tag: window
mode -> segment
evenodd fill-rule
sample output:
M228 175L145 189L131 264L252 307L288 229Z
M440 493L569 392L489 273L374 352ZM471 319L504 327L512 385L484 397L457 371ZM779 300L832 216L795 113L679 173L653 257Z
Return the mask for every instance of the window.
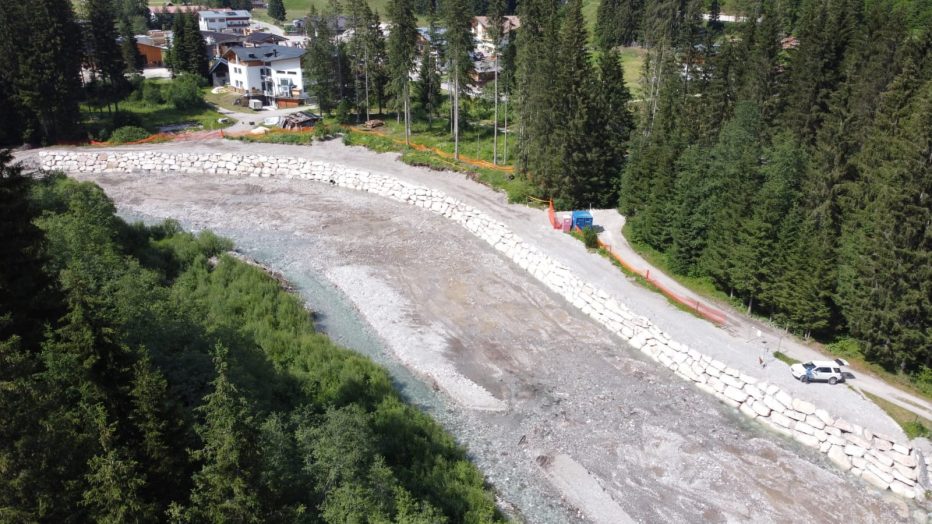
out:
M239 80L238 79L235 83L236 87L238 88L242 88L243 86L243 82Z
M820 367L822 368L818 368L816 371L820 373L830 373L830 368Z
M287 74L290 75L295 75L298 73L295 71L288 71Z
M276 70L276 73L279 74L286 74L285 71L280 70Z

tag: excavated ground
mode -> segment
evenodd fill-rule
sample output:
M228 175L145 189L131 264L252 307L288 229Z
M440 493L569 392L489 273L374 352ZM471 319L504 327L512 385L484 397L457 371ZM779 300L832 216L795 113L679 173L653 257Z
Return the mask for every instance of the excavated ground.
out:
M375 196L303 181L205 176L123 174L86 177L101 185L126 215L177 219L190 229L210 228L233 239L242 249L264 258L287 277L321 274L352 303L382 341L383 351L402 363L430 387L424 389L444 399L453 417L441 417L472 455L504 499L530 522L596 521L601 522L786 522L795 521L892 522L910 519L916 508L888 493L884 495L837 471L815 452L761 429L629 348L465 230L439 216Z

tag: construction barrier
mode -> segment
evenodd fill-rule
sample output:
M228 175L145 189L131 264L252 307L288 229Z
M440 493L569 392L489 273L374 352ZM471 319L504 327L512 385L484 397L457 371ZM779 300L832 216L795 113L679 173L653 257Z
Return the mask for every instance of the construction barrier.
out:
M206 130L204 131L196 131L180 133L159 133L153 134L143 139L117 144L112 144L108 142L90 141L90 145L100 147L119 145L131 145L177 141L203 140L219 138L223 137L223 130Z
M651 278L649 269L642 271L634 267L613 250L612 246L599 239L598 246L603 249L626 270L631 273L641 276L667 298L692 310L701 317L718 325L726 325L727 317L725 313L697 300L677 294L655 279ZM548 217L552 227L559 230L563 225L558 221L552 201L551 200L548 209ZM577 227L576 232L582 232Z
M448 160L455 160L480 168L494 170L509 173L514 173L514 167L510 166L498 165L491 162L460 154L458 159L455 159L453 154L435 147L429 146L412 141L407 144L402 140L389 137L380 131L362 129L346 125L345 128L352 132L374 135L390 140L398 145L407 146L419 151L429 151L439 156Z

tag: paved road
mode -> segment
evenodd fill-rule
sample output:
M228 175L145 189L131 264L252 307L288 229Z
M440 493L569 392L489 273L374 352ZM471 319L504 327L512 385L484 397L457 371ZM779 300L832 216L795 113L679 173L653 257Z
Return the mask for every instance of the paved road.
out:
M610 244L621 257L642 272L649 269L651 277L681 296L704 303L709 303L726 314L728 325L727 329L737 337L741 337L766 347L772 354L766 357L767 367L779 373L789 373L785 365L773 358L772 352L778 350L800 361L833 358L828 354L820 351L778 328L760 320L755 319L736 311L727 304L718 303L695 293L644 260L630 245L621 232L626 219L615 210L597 210L592 212L596 223L605 229L599 234L603 242ZM856 373L857 378L849 382L850 387L876 395L926 418L932 420L932 405L924 399L895 387L870 374ZM811 385L814 390L822 385Z

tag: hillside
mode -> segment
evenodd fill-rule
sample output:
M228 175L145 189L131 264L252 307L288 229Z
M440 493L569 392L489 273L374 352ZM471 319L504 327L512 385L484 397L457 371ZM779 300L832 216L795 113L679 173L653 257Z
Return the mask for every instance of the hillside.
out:
M492 493L460 447L430 418L404 403L385 370L317 333L304 304L262 271L224 254L232 243L207 232L191 235L170 221L151 227L123 222L99 187L55 175L33 181L0 162L0 208L4 213L0 235L7 247L0 258L0 482L0 521L157 522L165 517L184 522L344 522L365 520L419 522L487 522L499 520Z

